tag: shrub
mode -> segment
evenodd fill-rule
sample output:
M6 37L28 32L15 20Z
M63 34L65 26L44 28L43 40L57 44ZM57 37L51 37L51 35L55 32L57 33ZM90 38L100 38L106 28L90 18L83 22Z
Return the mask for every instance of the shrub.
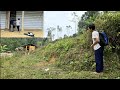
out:
M8 50L7 45L0 45L0 53L4 52Z
M96 27L99 31L102 30L106 32L108 36L109 40L109 44L111 48L112 46L112 52L116 52L118 55L118 57L120 53L117 51L120 51L120 33L119 35L120 29L120 12L117 12L113 13L106 13L98 17L95 21Z
M6 45L7 45L8 50L13 51L15 50L15 48L25 45L30 44L38 44L36 43L43 40L40 38L1 38L1 44Z

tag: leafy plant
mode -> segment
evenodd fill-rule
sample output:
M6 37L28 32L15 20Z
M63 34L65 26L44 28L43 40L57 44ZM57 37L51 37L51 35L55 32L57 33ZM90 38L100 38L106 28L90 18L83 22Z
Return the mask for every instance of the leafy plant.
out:
M96 24L96 29L97 27L98 31L102 30L107 33L109 40L109 46L110 44L109 48L106 49L111 50L110 52L116 52L118 55L118 57L120 53L117 51L120 51L120 47L119 49L120 43L120 37L119 33L120 29L120 12L113 12L115 13L111 12L108 12L104 14L99 16L100 17L97 17L94 23Z
M8 50L7 45L1 45L0 48L0 53L4 52Z

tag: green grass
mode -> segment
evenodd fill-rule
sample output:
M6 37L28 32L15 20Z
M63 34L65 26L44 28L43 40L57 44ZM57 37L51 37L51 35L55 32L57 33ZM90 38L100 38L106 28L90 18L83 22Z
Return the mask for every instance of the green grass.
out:
M41 61L39 57L40 56L36 57L32 55L28 55L16 54L15 56L11 58L7 58L1 59L1 79L120 79L120 71L114 71L116 70L109 71L111 70L106 71L102 74L98 75L94 74L93 71L78 71L80 72L74 71L64 71L64 70L57 67L56 67L55 63L48 63L46 60L46 62L42 60ZM46 63L48 64L42 66L38 64L42 63L40 62ZM49 68L49 70L47 71L44 70L47 69Z
M87 41L86 34L79 36L72 38L74 37L59 40L53 43L49 43L49 44L42 48L38 48L35 52L29 55L26 55L22 52L14 52L14 56L10 58L1 58L0 62L1 76L0 78L3 79L120 79L120 61L118 56L116 53L112 53L108 45L105 49L104 68L104 73L102 74L96 74L92 73L95 71L95 63L93 50L89 48L89 45L91 44L87 43ZM47 72L46 69L49 69Z

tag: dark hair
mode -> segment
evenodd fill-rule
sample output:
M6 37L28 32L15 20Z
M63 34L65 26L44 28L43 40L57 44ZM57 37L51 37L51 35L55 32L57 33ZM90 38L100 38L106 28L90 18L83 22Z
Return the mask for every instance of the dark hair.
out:
M17 19L20 20L20 18Z
M89 24L88 28L89 26L89 29L95 30L95 24L91 23L93 24Z

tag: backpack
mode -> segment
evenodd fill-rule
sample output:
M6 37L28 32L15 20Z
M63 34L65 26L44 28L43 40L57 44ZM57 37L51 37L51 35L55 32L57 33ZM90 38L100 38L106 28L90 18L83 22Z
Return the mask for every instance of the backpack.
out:
M100 46L107 46L108 44L108 37L106 33L104 32L99 32L100 42L99 41Z

